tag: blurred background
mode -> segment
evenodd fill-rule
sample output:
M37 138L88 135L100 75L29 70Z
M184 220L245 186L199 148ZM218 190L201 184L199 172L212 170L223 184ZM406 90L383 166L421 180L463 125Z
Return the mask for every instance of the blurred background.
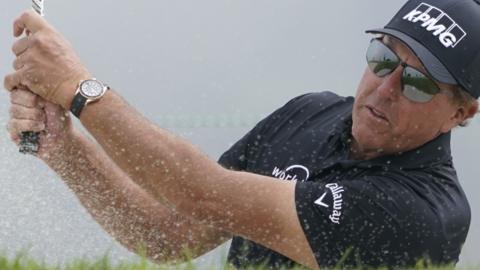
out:
M404 2L399 0L325 1L281 0L228 0L132 1L92 0L74 1L46 0L46 19L69 39L91 72L114 88L149 119L196 144L213 159L216 159L259 120L292 98L302 93L329 90L342 95L354 95L365 66L364 54L370 38L363 30L385 25ZM35 158L19 154L17 148L9 140L5 127L8 120L9 99L6 91L0 91L0 98L0 217L0 250L10 255L26 249L33 257L52 263L62 263L79 257L98 258L107 253L116 261L135 260L136 256L124 249L104 232L80 205L75 197L55 174ZM473 215L469 236L463 250L459 266L479 264L480 234L480 197L475 195L480 186L477 177L480 170L476 162L479 149L480 119L475 119L469 127L455 130L453 134L453 156L460 179L470 201ZM12 70L12 21L24 10L30 7L30 1L15 0L4 4L0 11L0 75L1 79ZM215 265L224 262L229 242L195 261L200 266Z

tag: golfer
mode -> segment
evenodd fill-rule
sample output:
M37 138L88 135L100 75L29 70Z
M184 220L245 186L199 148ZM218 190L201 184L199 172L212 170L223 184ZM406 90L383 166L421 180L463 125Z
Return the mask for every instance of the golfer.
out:
M24 12L14 23L14 35L19 38L26 29L31 33L28 37L20 38L13 44L14 72L5 77L5 87L11 94L11 115L9 131L16 144L22 131L41 131L38 157L56 171L102 227L130 250L145 247L148 257L159 263L180 262L188 255L197 257L233 237L228 262L238 268L261 265L274 269L299 265L314 269L336 266L342 260L343 266L408 267L420 261L434 265L456 264L468 233L471 213L467 199L458 181L451 155L450 136L452 129L462 125L477 113L480 88L480 6L479 0L411 0L406 3L385 28L370 30L373 39L366 46L366 68L355 97L342 97L330 92L308 93L293 99L260 122L220 158L219 164L211 160L191 144L148 121L83 64L64 37L33 11ZM72 126L69 112L79 119L95 142Z

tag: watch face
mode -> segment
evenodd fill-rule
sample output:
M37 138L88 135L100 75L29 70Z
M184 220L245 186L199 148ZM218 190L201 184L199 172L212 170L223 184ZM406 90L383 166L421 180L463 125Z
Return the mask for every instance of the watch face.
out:
M95 80L86 80L88 81L84 81L81 85L81 89L80 89L83 95L84 95L87 97L95 97L99 96L103 93L104 89L104 88L103 84Z

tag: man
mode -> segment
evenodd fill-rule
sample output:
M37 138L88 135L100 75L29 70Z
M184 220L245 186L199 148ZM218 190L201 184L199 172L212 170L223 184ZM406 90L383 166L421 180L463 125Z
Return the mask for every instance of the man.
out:
M450 130L476 115L480 90L480 2L472 0L410 0L385 28L369 31L380 35L372 40L367 51L368 66L358 87L356 98L344 98L328 92L307 94L293 99L261 122L221 157L219 166L189 144L149 122L131 107L115 92L93 77L62 36L40 17L31 12L24 13L14 24L14 33L17 38L27 29L32 35L18 40L13 46L15 72L6 76L4 85L11 93L11 116L9 130L13 140L19 144L19 133L29 130L41 132L39 157L60 175L96 220L121 243L132 250L144 245L150 258L160 263L183 260L187 249L191 256L198 256L234 236L228 262L239 268L263 264L271 268L300 265L310 268L331 267L341 262L344 266L400 267L413 266L419 261L440 265L456 263L469 228L470 208L456 176L450 153ZM68 116L69 109L78 118L100 146L92 142L73 127Z

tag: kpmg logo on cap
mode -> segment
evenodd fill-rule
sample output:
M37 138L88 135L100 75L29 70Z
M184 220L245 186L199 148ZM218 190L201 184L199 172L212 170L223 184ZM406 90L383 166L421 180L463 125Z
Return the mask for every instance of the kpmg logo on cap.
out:
M403 19L411 22L416 23L420 22L422 27L433 34L436 38L438 36L440 42L447 48L453 48L460 43L463 38L467 35L463 28L458 25L450 16L440 9L433 6L425 3L421 3L418 7L403 17Z

